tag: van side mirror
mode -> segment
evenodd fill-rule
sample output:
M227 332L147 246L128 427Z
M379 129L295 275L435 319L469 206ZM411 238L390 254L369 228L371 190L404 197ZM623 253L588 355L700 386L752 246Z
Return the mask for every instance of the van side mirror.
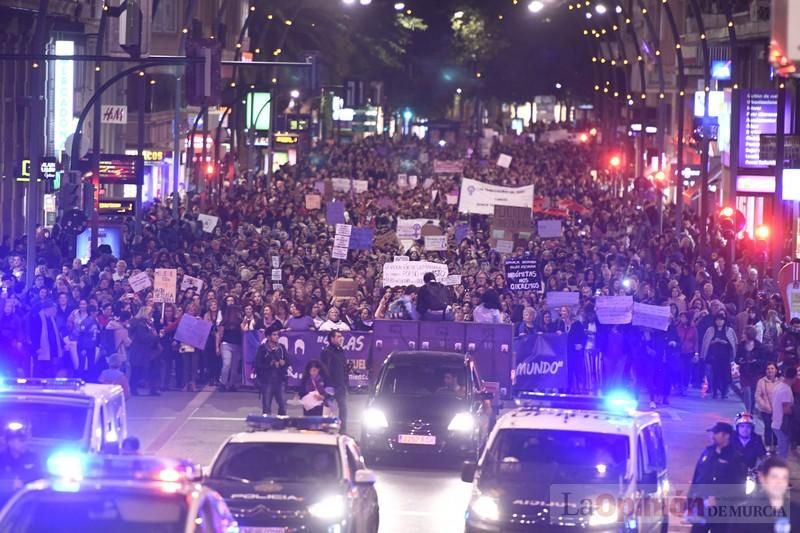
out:
M466 483L472 483L475 477L477 466L475 462L465 461L462 466L461 480Z

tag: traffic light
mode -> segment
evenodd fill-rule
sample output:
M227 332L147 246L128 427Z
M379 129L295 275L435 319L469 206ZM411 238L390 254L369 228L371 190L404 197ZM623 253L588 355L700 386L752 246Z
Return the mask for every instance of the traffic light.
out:
M770 230L769 226L765 225L760 225L755 228L754 235L757 240L761 241L765 241L769 239L770 235Z
M731 236L738 233L744 229L746 220L743 214L738 210L730 206L723 206L718 213L718 220L720 228L724 234Z
M622 159L619 155L615 154L616 155L612 155L609 159L609 164L612 169L618 169L622 164Z
M81 177L80 172L74 171L69 171L64 175L65 180L62 183L57 195L59 211L65 212L71 209L80 209L81 203Z

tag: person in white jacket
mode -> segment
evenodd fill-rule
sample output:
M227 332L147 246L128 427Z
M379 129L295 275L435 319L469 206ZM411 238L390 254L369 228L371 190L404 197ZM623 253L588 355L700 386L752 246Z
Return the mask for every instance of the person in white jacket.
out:
M774 397L774 391L779 381L777 364L774 362L769 362L766 367L766 371L765 376L761 377L756 384L755 397L755 401L756 407L765 426L764 435L765 445L769 448L775 445L775 439L771 428L772 418L772 408Z

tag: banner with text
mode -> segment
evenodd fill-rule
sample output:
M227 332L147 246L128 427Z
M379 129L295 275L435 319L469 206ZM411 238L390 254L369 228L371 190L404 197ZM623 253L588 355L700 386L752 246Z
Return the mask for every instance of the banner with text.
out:
M633 312L633 296L598 296L595 307L598 320L601 324L607 324L618 325L631 323Z
M521 391L564 391L568 388L567 354L567 335L552 333L525 335L514 340L515 359L516 363L512 388L514 393Z
M505 261L505 271L508 288L513 292L536 291L541 291L543 287L540 277L538 265L538 260L534 258L513 258Z
M532 208L533 203L534 185L516 188L491 185L475 180L464 178L461 183L459 206L459 212L472 214L493 215L495 206L500 205Z
M445 283L447 277L449 273L447 264L436 263L427 261L405 261L399 262L385 263L383 267L383 287L393 287L413 285L420 287L424 285L423 276L430 271L434 273L438 282Z

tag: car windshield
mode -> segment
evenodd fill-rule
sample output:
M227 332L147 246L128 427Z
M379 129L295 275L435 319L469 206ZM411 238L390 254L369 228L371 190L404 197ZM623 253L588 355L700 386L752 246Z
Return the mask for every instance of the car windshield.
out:
M233 478L255 482L271 480L296 481L334 481L340 479L340 470L338 448L334 445L328 445L293 443L231 443L224 448L214 465L211 474L211 478Z
M87 419L90 413L89 402L79 402L59 403L52 401L42 401L4 397L0 397L0 427L4 427L11 422L19 422L25 425L31 437L35 439L44 439L64 441L77 441L84 438L87 424Z
M624 435L574 431L535 429L506 429L499 432L486 458L483 470L485 476L502 480L523 482L532 479L560 480L571 483L616 483L625 473L629 447L628 437Z
M161 493L150 495L116 493L112 491L96 492L62 492L34 492L20 500L12 509L0 526L0 533L29 533L51 531L66 533L182 533L185 529L187 506L185 498L179 495L168 495Z
M429 396L433 395L448 396L463 399L466 394L467 374L464 366L450 361L424 360L416 360L412 362L404 362L390 363L387 367L378 392L378 396L393 396L397 395L412 396Z

